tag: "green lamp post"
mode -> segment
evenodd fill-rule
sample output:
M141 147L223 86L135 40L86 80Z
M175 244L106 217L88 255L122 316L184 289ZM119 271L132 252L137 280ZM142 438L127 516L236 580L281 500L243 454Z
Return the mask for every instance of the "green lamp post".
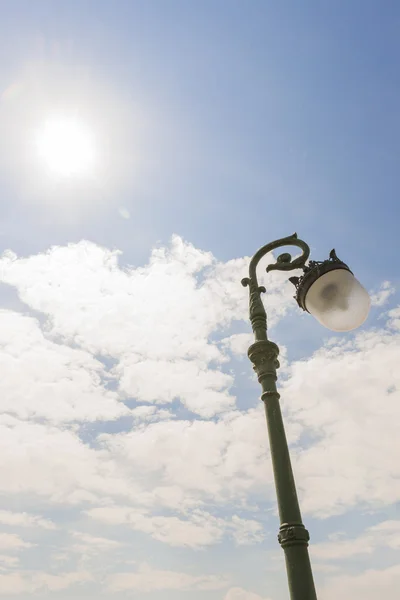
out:
M310 252L309 246L294 235L273 242L262 247L252 258L249 267L249 277L242 280L242 286L249 286L249 306L250 320L255 337L255 341L247 352L262 388L261 398L265 407L279 513L281 524L278 536L278 540L284 551L291 600L317 600L308 550L309 534L303 525L282 417L279 401L280 396L276 387L279 347L267 338L267 316L260 294L266 291L264 287L259 286L256 272L259 261L269 252L283 246L298 246L302 251L302 255L294 259L288 253L280 254L276 263L268 266L267 272L274 270L288 271L296 269L303 269L303 276L288 278L296 287L295 298L302 309L312 314L323 325L335 331L349 331L358 327L364 322L369 312L370 302L368 293L356 279L347 265L338 259L333 249L330 254L330 258L321 262L311 261L306 265Z

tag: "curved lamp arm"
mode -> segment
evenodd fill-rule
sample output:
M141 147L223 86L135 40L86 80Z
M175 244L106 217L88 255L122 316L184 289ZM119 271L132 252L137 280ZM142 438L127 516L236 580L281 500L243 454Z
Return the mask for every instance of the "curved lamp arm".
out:
M242 279L242 284L244 287L249 286L249 307L250 319L252 327L256 340L267 340L267 319L266 312L260 294L266 291L264 287L258 285L256 270L259 262L266 254L280 247L287 246L297 246L303 251L302 255L293 260L289 253L281 254L278 258L276 263L269 265L266 269L267 272L274 270L288 271L304 267L310 253L310 248L306 243L298 238L296 232L292 236L286 237L267 244L257 251L250 262L249 269L249 277Z

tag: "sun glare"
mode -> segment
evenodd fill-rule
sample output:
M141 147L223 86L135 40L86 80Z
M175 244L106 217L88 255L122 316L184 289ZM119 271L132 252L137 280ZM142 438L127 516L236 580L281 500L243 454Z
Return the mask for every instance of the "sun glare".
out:
M94 165L95 158L94 143L90 133L83 124L72 118L60 118L47 121L39 133L37 140L37 146L40 158L44 163L46 167L52 174L65 177L76 176L81 176L89 173Z

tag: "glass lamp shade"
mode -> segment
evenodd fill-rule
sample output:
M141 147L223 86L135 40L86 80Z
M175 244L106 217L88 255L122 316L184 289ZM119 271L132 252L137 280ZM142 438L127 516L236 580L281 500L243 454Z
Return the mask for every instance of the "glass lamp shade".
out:
M368 315L370 307L370 295L349 270L341 268L337 268L322 275L311 285L306 294L304 301L306 310L310 313L324 326L334 331L341 332L353 330L363 324Z

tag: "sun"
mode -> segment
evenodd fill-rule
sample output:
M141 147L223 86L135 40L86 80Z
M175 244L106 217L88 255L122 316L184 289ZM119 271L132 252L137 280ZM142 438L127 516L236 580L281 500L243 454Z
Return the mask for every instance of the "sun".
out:
M83 123L79 122L76 118L69 118L65 117L48 119L38 133L37 140L37 148L40 158L49 172L56 176L67 177L83 176L89 174L94 167L95 159L95 147L93 138L90 132Z

